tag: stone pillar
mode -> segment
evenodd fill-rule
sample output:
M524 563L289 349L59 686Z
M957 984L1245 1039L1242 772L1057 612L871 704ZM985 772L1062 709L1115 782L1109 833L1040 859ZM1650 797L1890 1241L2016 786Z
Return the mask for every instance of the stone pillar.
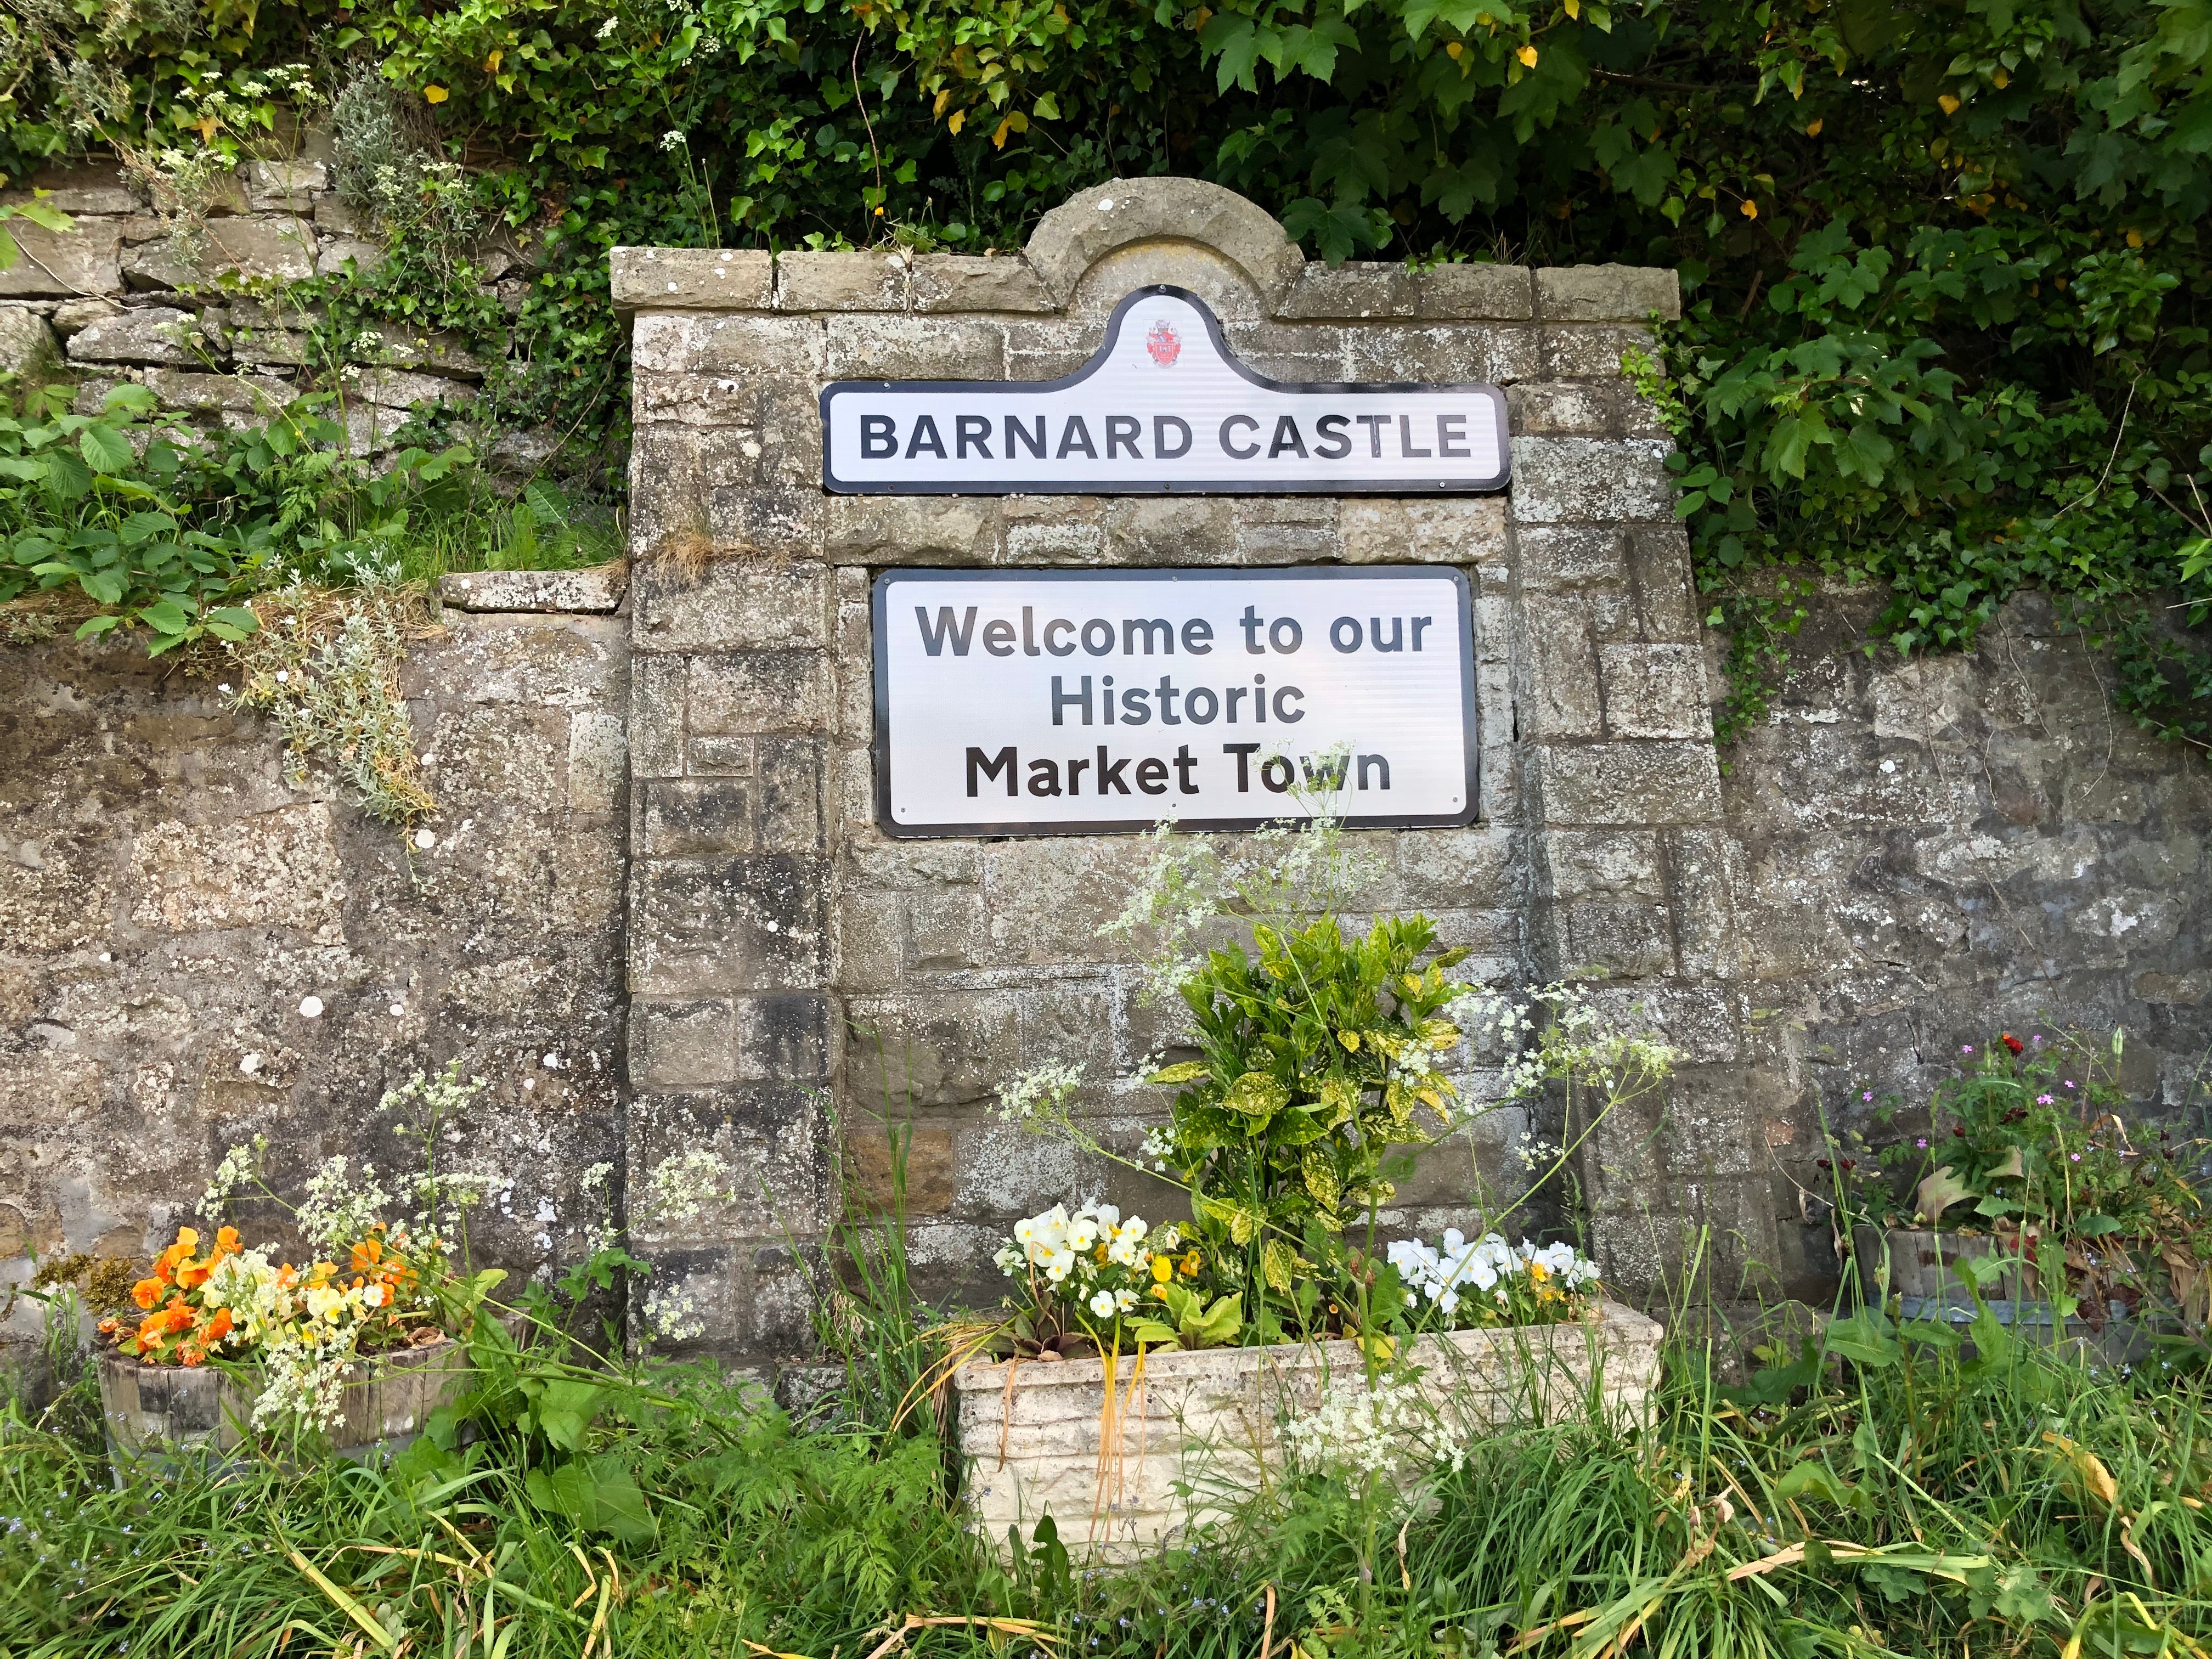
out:
M988 1254L1012 1218L1096 1185L1164 1217L1174 1195L999 1123L992 1095L1012 1073L1051 1059L1082 1058L1091 1079L1080 1103L1102 1138L1130 1139L1166 1102L1129 1075L1172 1030L1098 924L1119 912L1147 856L1135 836L893 842L872 822L870 580L888 565L1085 567L1430 562L1461 567L1474 588L1482 772L1480 821L1464 829L1376 832L1371 910L1426 910L1482 975L1506 981L1601 967L1700 1060L1677 1101L1712 1170L1613 1126L1593 1166L1601 1239L1626 1277L1648 1277L1655 1255L1629 1221L1644 1205L1669 1218L1735 1202L1747 1170L1731 1101L1736 1016L1725 992L1732 946L1713 758L1686 561L1660 468L1667 441L1620 373L1620 350L1678 303L1668 271L1308 264L1273 218L1230 191L1188 179L1102 185L1045 216L1023 253L1004 257L617 249L613 291L635 319L633 803L630 1209L669 1288L687 1285L717 1349L764 1358L801 1343L806 1302L789 1244L820 1237L839 1164L862 1188L887 1185L886 1120L908 1132L909 1239L924 1287L994 1298ZM1510 498L852 497L823 494L817 394L832 379L1048 379L1080 367L1131 289L1164 281L1200 295L1248 366L1283 380L1491 380L1510 388L1518 477ZM1477 1174L1504 1186L1524 1116L1508 1109L1425 1158L1388 1223L1430 1229L1467 1218ZM647 1191L661 1160L703 1144L743 1163L763 1196L656 1230ZM1494 1079L1470 1060L1469 1090L1494 1091Z

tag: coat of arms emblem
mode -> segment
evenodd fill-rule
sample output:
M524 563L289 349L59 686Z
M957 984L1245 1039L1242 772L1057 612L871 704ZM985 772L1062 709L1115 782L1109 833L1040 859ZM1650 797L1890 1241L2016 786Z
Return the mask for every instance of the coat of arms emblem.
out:
M1178 359L1182 345L1176 331L1164 321L1156 324L1147 336L1145 343L1149 354L1156 363L1164 368L1172 366Z

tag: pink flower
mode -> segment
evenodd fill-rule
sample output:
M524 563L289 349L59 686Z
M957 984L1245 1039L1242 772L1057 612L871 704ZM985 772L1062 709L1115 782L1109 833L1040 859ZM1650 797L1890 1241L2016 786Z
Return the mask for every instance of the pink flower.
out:
M2081 1154L2078 1152L2069 1154L2070 1161L2078 1162L2081 1160Z
M1923 1150L1927 1148L1929 1143L1925 1136L1916 1139L1916 1148Z
M1962 1045L1961 1053L1965 1054L1971 1054L1974 1052L1973 1046L1970 1044Z
M2069 1079L2063 1082L2063 1086L2070 1090L2075 1086L2073 1081Z
M2054 1097L2048 1094L2043 1094L2036 1097L2037 1103L2042 1105L2049 1105L2054 1103Z
M1874 1097L1873 1092L1869 1090L1863 1092L1862 1098L1863 1102L1871 1102Z

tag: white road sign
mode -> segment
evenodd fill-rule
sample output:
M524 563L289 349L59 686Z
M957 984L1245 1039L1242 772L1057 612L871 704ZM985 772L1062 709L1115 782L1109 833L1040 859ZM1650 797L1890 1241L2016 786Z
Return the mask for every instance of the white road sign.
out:
M878 823L894 836L1026 835L1139 830L1170 815L1188 828L1237 829L1306 816L1320 795L1352 825L1445 825L1472 821L1476 798L1473 642L1468 586L1461 572L1425 567L1086 572L895 570L878 576L874 591L876 787Z
M1158 285L1132 292L1112 314L1100 352L1078 373L1051 382L845 380L821 392L824 489L842 494L1472 493L1504 489L1510 469L1504 398L1490 385L1280 383L1256 374L1237 360L1209 307L1188 290Z

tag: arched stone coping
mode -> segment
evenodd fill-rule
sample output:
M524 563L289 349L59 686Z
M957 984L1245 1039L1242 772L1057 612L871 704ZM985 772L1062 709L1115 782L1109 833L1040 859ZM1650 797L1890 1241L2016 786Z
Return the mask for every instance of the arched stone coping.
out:
M1640 322L1680 316L1679 285L1674 270L1609 264L1542 269L1469 262L1417 267L1403 262L1348 262L1333 268L1307 259L1275 218L1235 192L1200 179L1158 177L1111 181L1080 193L1043 216L1022 252L993 256L913 253L901 249L824 252L619 247L611 252L612 297L620 310L802 313L1050 313L1066 310L1086 270L1117 250L1148 243L1194 243L1225 258L1249 281L1265 313L1279 320L1364 320Z

